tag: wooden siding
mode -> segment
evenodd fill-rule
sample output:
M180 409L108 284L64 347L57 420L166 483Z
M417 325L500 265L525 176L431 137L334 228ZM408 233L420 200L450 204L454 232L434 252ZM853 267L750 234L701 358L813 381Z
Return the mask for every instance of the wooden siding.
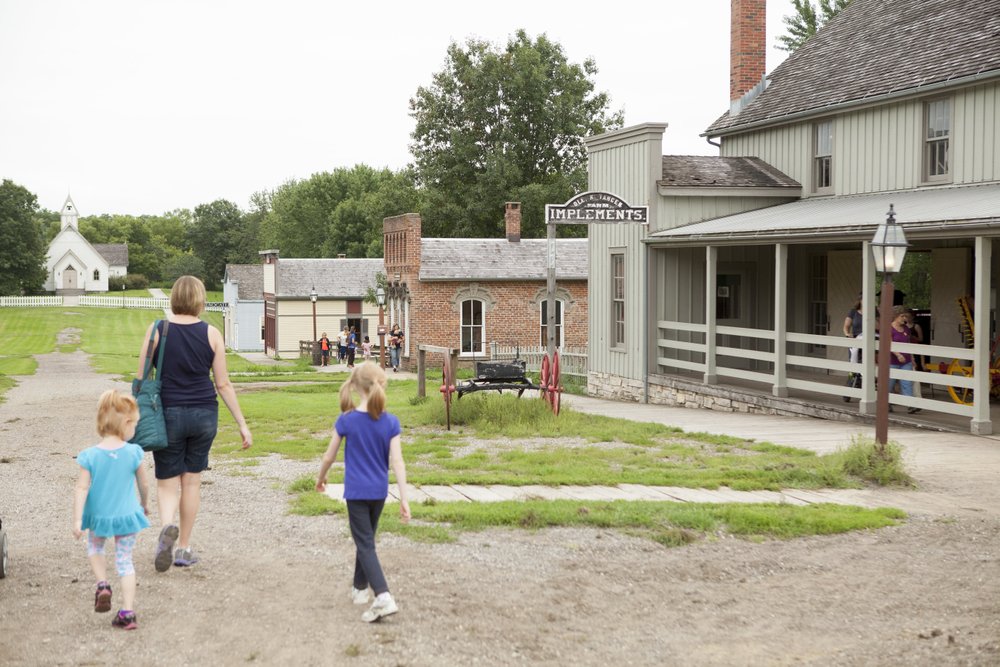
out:
M833 118L833 189L836 196L916 188L922 186L923 110L926 99L921 98L839 114ZM951 184L971 184L1000 180L1000 133L996 126L1000 108L1000 84L989 84L959 90L952 94ZM815 119L786 126L761 130L722 139L723 156L757 156L803 184L803 197L813 196L812 158L813 152L812 132Z
M691 197L659 196L657 201L659 229L666 229L727 216L789 202L789 198L733 197Z
M646 248L641 241L648 233L647 227L640 225L612 225L592 224L589 230L589 356L590 372L606 373L637 380L645 378L643 346L648 294L646 287ZM661 142L648 140L645 136L634 142L592 151L589 157L589 190L613 192L631 204L650 206L650 228L655 226L657 196L655 182L662 170ZM611 266L610 257L612 250L625 250L625 346L617 349L611 348Z

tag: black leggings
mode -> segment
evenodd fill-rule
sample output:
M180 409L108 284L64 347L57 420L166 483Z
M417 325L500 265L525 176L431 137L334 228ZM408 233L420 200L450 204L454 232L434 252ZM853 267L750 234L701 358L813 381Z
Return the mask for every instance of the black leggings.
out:
M356 546L356 559L354 577L354 589L364 590L370 585L376 595L389 591L375 548L375 535L378 523L385 501L386 500L347 500L350 530Z
M353 366L355 361L356 348L350 348L350 346L347 350L347 366Z

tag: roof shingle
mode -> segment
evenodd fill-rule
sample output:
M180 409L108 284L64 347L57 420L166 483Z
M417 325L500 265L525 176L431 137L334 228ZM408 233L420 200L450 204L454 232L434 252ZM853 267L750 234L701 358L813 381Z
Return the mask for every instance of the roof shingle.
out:
M241 300L263 300L263 264L226 264L225 277L229 281L237 284L237 298Z
M828 106L850 103L861 103L878 96L909 91L917 92L928 85L976 75L1000 78L1000 0L979 0L963 2L952 0L854 0L771 73L768 87L734 117L727 112L706 130L705 135L718 136L749 124L777 120L790 114L814 111L818 113Z
M371 259L343 258L333 259L326 258L316 259L282 259L278 261L277 289L279 297L308 297L313 287L321 298L363 298L369 288L376 288L376 275L380 272L384 273L384 263L381 258Z
M109 266L128 266L128 248L127 244L119 243L111 244L91 244L94 249L108 262Z
M671 155L662 157L662 179L657 185L668 187L778 187L797 189L802 188L798 182L755 157L678 156Z
M546 239L524 239L515 243L502 239L458 239L424 238L421 242L421 257L420 280L544 280L547 276ZM587 239L558 239L556 249L556 277L561 280L586 280L588 275Z

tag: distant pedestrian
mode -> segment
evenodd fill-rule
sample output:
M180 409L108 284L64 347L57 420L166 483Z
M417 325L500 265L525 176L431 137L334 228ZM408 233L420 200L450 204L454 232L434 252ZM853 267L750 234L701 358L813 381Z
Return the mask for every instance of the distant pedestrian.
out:
M347 343L349 335L349 330L346 325L338 335L338 363L346 363L347 355Z
M358 342L354 325L349 328L347 343L347 365L349 369L354 368L355 358Z
M376 552L375 535L388 492L388 471L391 465L399 491L400 515L405 523L412 517L407 498L405 463L402 458L400 421L397 417L385 411L385 389L387 381L384 371L373 364L364 364L353 372L340 391L340 406L342 414L337 418L328 448L324 454L315 489L325 493L328 472L335 461L342 441L346 440L344 456L344 494L352 537L357 548L351 597L355 604L367 604L369 600L368 587L372 589L376 597L370 608L362 614L362 620L370 622L397 612L397 606L390 592ZM355 407L353 393L359 394L360 403Z
M331 347L331 343L326 332L323 332L319 342L321 354L321 365L325 367L329 365L329 359Z
M907 325L908 309L900 305L893 308L893 319L891 323L891 335L893 343L911 343L911 332ZM911 354L903 352L892 351L890 360L892 368L908 371L913 371L913 359ZM906 396L914 396L913 381L901 379L895 380L890 379L888 390L891 393L897 381L900 385L901 393ZM911 407L907 410L910 414L920 412L921 408Z
M404 335L398 324L393 324L390 332L389 341L390 363L395 373L399 371L401 351L404 339Z
M372 353L372 345L369 336L365 336L363 342L361 346L362 348L363 358L365 362L370 361Z
M138 531L150 526L148 519L148 478L143 462L143 450L137 445L127 441L134 436L139 413L135 399L112 390L102 393L98 403L97 430L102 439L99 443L80 452L76 457L80 472L74 495L73 534L78 539L87 531L87 551L96 582L94 612L108 612L112 605L112 589L107 578L104 546L108 537L115 538L115 562L121 585L121 609L112 619L112 626L128 630L137 629L135 609L136 578L132 555Z

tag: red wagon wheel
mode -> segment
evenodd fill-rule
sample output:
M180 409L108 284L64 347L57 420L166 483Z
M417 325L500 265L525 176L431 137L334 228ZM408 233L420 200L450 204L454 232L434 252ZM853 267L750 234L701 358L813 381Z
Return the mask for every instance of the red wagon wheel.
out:
M549 358L546 354L542 359L539 382L540 396L543 400L547 399L547 389L549 374Z

